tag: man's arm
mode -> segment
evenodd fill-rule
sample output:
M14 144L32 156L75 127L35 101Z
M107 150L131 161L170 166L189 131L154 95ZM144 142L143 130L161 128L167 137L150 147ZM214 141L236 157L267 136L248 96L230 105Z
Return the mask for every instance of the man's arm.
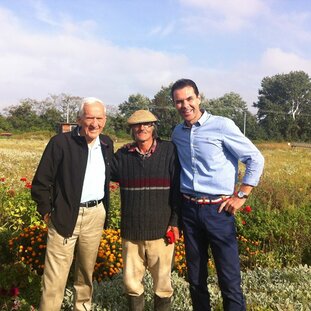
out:
M49 215L52 209L52 205L54 197L54 187L55 179L58 167L59 160L62 153L53 140L51 140L48 144L43 154L39 164L32 182L32 186L31 193L33 199L37 204L37 209L40 214L45 221L48 221Z
M231 119L226 125L224 129L224 144L227 149L240 161L246 165L245 173L243 177L241 186L236 192L240 195L234 195L229 199L221 204L219 208L220 213L223 209L234 215L244 204L250 194L252 190L258 183L261 175L263 171L264 163L264 159L262 155L255 145L246 137L244 135L234 123Z
M171 214L170 222L167 231L172 231L174 234L175 240L179 239L180 216L181 212L180 210L182 201L181 203L180 182L180 170L181 170L179 161L177 155L177 151L175 145L173 145L174 148L170 163L171 185L171 191L170 202L172 211Z

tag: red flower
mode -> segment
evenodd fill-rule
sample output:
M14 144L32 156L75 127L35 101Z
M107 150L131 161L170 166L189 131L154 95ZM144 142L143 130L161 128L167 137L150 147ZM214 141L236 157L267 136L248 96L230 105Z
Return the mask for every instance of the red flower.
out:
M31 189L32 188L32 184L30 182L26 182L25 187L26 188Z
M5 182L5 178L3 176L1 179L0 177L0 182Z
M110 185L110 189L112 192L118 189L119 185L117 182L111 182Z
M247 205L248 206L245 206L244 210L246 213L250 213L252 210L251 206Z
M18 296L20 292L19 293L19 289L20 288L16 287L13 286L10 291L10 295L13 296Z
M244 220L242 220L242 225L246 225L246 221Z
M20 181L22 181L26 182L27 180L27 178L26 177L22 177L21 176Z

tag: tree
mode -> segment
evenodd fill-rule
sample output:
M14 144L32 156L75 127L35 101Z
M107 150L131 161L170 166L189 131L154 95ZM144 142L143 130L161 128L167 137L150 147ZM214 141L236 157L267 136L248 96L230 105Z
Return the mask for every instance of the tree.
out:
M10 124L8 122L5 116L4 116L0 114L0 131L2 132L6 132L11 130Z
M149 110L149 107L151 103L150 99L147 97L138 93L137 94L129 96L128 100L124 102L118 106L120 112L122 116L126 119L133 113L137 110L143 109L144 110Z
M57 127L57 126L62 119L61 112L54 107L53 106L48 108L45 111L40 117L42 119L42 123L43 123L46 130L54 131Z
M14 130L23 131L31 131L39 129L42 127L42 121L38 116L35 111L33 107L33 103L30 101L25 100L21 102L21 104L16 106L12 106L7 109L6 110L8 115L7 117L7 121L11 126Z
M68 122L66 123L76 122L79 108L82 98L78 96L73 96L68 94L62 93L58 95L51 95L44 100L45 101L40 102L41 107L41 115L45 114L47 112L43 109L47 109L53 107L57 110L58 110L60 114L60 119L56 122Z
M232 92L224 94L221 98L214 99L209 100L207 103L203 99L202 107L213 114L222 116L227 117L233 120L240 129L245 135L251 139L257 139L263 137L256 120L256 117L251 114L248 110L246 102L243 100L239 94Z
M77 114L79 109L81 98L77 96L73 96L65 94L61 94L59 95L51 95L45 99L40 101L28 98L22 100L18 105L9 107L10 108L5 109L6 115L6 121L12 129L24 131L43 130L50 130L54 131L59 123L64 122L75 122L77 118Z
M174 104L171 98L170 93L172 84L167 87L161 87L160 91L156 94L152 100L152 106L151 110L157 117L159 121L159 128L158 126L159 135L166 138L170 137L172 130L181 120L179 116L174 107Z
M277 139L311 139L311 132L310 128L311 116L311 81L307 73L300 71L294 71L287 74L280 74L270 77L266 77L262 80L261 87L259 91L259 97L258 102L253 105L259 109L257 114L259 121L259 123L264 129L270 138Z

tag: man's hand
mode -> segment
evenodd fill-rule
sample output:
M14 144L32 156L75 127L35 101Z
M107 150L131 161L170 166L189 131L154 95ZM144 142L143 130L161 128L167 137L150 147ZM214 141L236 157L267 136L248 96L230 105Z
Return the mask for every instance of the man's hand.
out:
M47 225L49 222L50 218L50 214L48 213L46 213L43 218L44 221Z
M172 231L174 233L175 241L178 240L180 236L178 227L172 226L168 226L167 232Z
M225 201L221 204L218 210L218 214L219 213L223 210L227 211L228 212L233 215L235 215L238 211L244 204L246 200L245 198L241 199L235 196L232 197Z
M246 198L240 198L237 196L233 195L232 197L225 201L221 204L218 210L219 214L223 209L233 215L235 215L244 204L246 202ZM253 186L245 184L241 184L239 191L243 192L249 196L253 188Z

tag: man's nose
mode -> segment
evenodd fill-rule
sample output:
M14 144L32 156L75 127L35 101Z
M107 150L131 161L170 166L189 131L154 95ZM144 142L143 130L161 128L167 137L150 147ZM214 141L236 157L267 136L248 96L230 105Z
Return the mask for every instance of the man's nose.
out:
M92 120L91 124L94 126L95 125L96 127L99 123L97 119L97 118L94 117Z
M184 100L181 102L181 106L184 107L188 107L189 105L189 104L188 100Z

